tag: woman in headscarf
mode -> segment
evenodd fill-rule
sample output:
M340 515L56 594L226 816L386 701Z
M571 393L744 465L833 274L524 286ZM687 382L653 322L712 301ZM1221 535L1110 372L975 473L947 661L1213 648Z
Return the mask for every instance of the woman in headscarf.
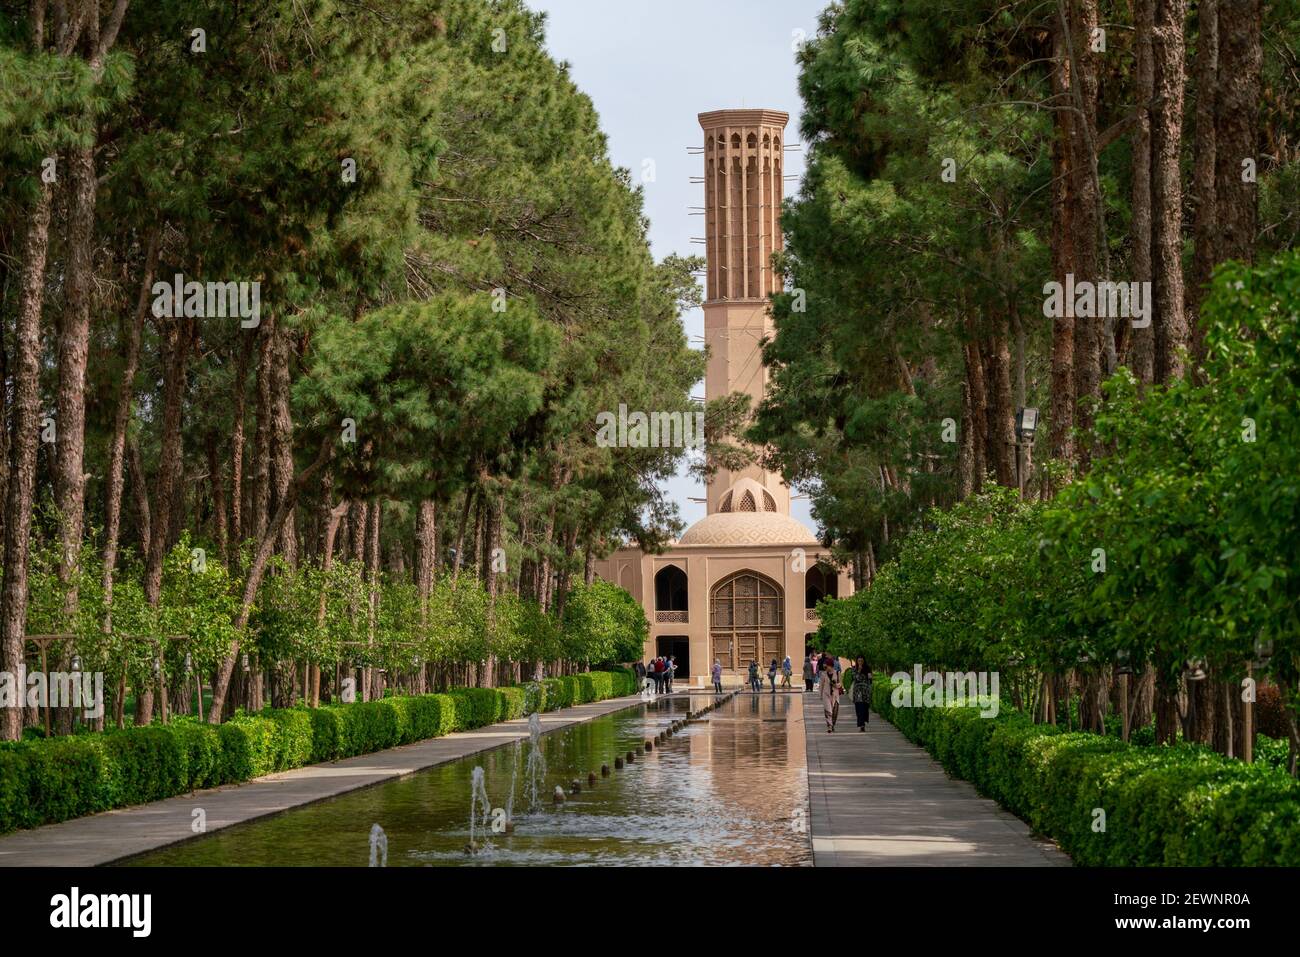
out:
M866 665L864 657L858 656L851 671L853 676L850 692L856 713L857 724L861 733L866 731L865 725L869 722L870 704L872 692L872 675Z
M838 699L841 692L841 687L839 678L828 655L823 655L819 662L819 692L821 697L828 733L833 733L838 716Z

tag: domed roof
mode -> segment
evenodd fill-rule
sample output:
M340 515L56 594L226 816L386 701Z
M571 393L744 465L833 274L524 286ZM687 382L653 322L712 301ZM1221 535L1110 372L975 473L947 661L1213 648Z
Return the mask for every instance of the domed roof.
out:
M818 541L802 523L790 516L773 511L743 512L731 511L711 514L692 525L679 540L679 545L819 545Z
M678 545L817 545L817 541L803 524L790 516L778 511L775 497L753 478L743 477L733 483L720 499L718 510L693 525L682 535Z

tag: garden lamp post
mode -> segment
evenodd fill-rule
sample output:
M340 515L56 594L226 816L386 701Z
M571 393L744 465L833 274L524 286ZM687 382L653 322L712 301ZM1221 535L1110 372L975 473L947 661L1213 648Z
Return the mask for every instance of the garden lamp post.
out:
M49 690L48 646L53 643L66 641L70 643L75 641L75 635L67 634L41 634L39 635L26 635L24 641L30 641L38 647L41 663L41 668L46 684L46 690L44 704L45 734L46 738L51 737L51 704Z
M1016 414L1015 426L1016 434L1016 470L1018 491L1023 499L1025 488L1025 483L1032 465L1032 448L1038 424L1039 411L1035 408L1023 407Z
M1251 685L1251 693L1243 703L1242 726L1242 760L1246 763L1253 763L1255 731L1255 717L1254 713L1255 699L1254 671L1256 667L1264 668L1273 654L1273 640L1264 638L1262 634L1254 643L1254 658L1246 662L1246 676Z

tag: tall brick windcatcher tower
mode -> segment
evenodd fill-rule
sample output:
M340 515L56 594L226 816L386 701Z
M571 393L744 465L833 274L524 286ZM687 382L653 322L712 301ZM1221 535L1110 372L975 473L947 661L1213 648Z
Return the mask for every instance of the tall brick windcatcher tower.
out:
M762 338L773 330L766 297L782 288L771 266L772 254L784 246L779 222L784 186L784 132L790 117L783 112L762 109L703 112L698 118L704 133L706 259L705 341L711 352L706 375L706 396L711 399L735 392L749 393L755 408L763 395L766 379L759 346ZM758 511L790 512L790 492L779 476L753 465L738 473L720 469L708 486L707 512L748 510L749 498L743 504L725 500L740 479L751 479L761 487L753 507Z
M816 604L821 597L848 597L854 590L848 570L837 571L813 533L790 513L790 491L778 475L753 466L737 472L719 470L708 485L707 512L663 551L652 555L631 544L594 563L597 576L622 586L639 601L650 623L644 656L673 655L695 687L707 686L714 661L729 683L743 683L750 661L764 666L787 655L797 663L814 645L820 623ZM759 343L773 328L767 298L782 287L770 261L783 244L779 221L783 194L785 113L768 110L723 110L699 115L704 138L707 275L704 337L710 351L705 390L710 399L742 391L758 402L767 387Z

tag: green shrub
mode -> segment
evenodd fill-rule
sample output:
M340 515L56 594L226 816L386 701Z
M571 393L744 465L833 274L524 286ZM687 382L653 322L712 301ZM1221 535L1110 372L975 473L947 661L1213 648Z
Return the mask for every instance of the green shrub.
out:
M104 738L78 735L30 742L21 750L26 760L25 779L28 810L24 817L31 826L54 822L103 810L116 793L114 768Z
M35 809L29 799L30 790L28 744L15 742L0 744L0 833L13 829L34 826L41 822L33 820L32 816Z
M637 679L634 671L628 668L619 668L608 672L612 679L611 697L624 697L638 693Z
M454 722L455 718L454 702L446 694L431 694L406 699L410 705L410 722L409 741L418 741L442 736L456 730Z
M313 733L310 709L300 708L273 710L262 715L274 723L275 729L272 744L272 759L275 771L284 770L303 766L311 762L313 750Z
M181 718L164 727L178 739L185 752L187 787L190 791L224 783L220 734L218 728L192 718Z
M552 711L571 706L574 702L573 697L574 685L565 677L543 679L541 683L544 691L544 711Z
M872 708L896 726L906 737L928 750L951 775L969 780L982 792L1025 820L1036 831L1054 838L1077 864L1089 866L1209 866L1300 865L1300 783L1266 764L1248 765L1223 757L1202 746L1142 747L1111 737L1033 724L1027 716L1004 705L996 718L982 718L977 709L956 707L894 708L891 680L882 674L875 683ZM1105 811L1105 830L1094 830L1096 808Z
M270 773L274 770L274 743L276 728L274 722L264 718L242 714L238 714L220 727L220 731L223 759L223 779L229 782L243 781Z
M188 749L184 731L178 733L169 726L153 725L106 733L102 739L108 766L115 771L108 786L114 791L112 803L143 803L171 796L189 790Z
M522 687L506 687L497 689L497 694L501 702L498 720L511 720L525 716L526 693Z
M495 689L479 688L466 689L454 689L448 693L456 702L457 730L469 730L495 722L500 700Z
M256 715L238 713L222 726L212 726L189 717L174 718L171 723L0 744L0 833L56 822L112 808L153 801L205 787L240 782L274 772L367 753L524 716L535 710L546 710L633 693L636 679L628 669L548 679L521 687L455 689L450 692L313 708L267 709Z

